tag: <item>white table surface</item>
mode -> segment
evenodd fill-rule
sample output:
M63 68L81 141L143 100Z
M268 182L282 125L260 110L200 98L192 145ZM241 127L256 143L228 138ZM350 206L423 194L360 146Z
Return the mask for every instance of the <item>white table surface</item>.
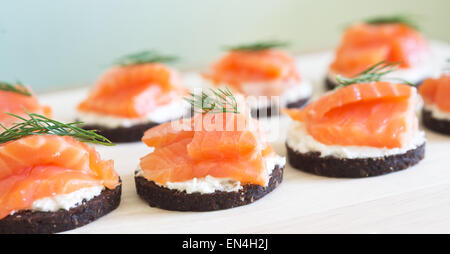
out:
M114 147L97 147L104 159L113 159L117 170L123 181L122 201L118 209L89 225L68 232L71 233L450 233L450 137L437 134L427 131L427 143L425 159L412 168L399 172L377 177L358 179L338 179L322 177L300 172L287 165L283 183L274 191L262 199L250 205L226 210L210 212L173 212L150 207L137 196L134 183L133 172L138 164L139 158L149 153L149 148L141 143L120 144ZM86 94L88 89L77 89L45 94L40 97L43 102L53 107L56 120L73 121L76 105ZM303 77L314 83L316 96L322 92L322 83L326 68L332 57L332 51L297 56ZM450 45L440 42L432 41L432 48L436 61L436 71L446 58L450 57ZM289 120L284 116L280 121L279 138L271 143L279 154L285 155L284 140L286 126ZM186 81L192 88L198 84L196 73L187 73ZM264 122L267 127L272 124Z

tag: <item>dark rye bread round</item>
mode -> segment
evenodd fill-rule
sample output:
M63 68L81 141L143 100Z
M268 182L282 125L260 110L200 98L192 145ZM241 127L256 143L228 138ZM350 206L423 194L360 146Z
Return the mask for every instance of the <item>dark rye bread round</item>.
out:
M86 125L82 126L83 129L88 130L97 130L97 133L105 137L114 143L118 143L133 142L140 141L146 131L151 128L160 124L160 123L151 122L149 123L134 125L130 127L126 127L108 128L103 126L97 125Z
M61 209L55 212L43 212L27 210L17 212L0 220L0 234L50 234L69 230L77 228L87 224L107 214L115 209L119 206L121 197L121 184L112 190L108 189L103 190L100 195L88 201L83 200L82 204L76 207L66 210Z
M431 111L424 109L422 111L422 121L424 125L425 126L429 129L436 132L443 134L450 135L450 121L442 119L438 119L434 118Z
M326 90L333 90L337 85L332 81L331 81L329 77L326 77L325 82L325 86Z
M259 118L274 116L278 115L280 110L279 108L273 105L269 107L267 107L252 109L251 112L252 117ZM287 104L285 108L300 108L306 104L310 98L306 97L307 98L301 98L296 101Z
M326 90L331 90L335 89L337 85L333 81L328 78L330 77L326 77L325 82L325 86ZM424 79L420 80L420 81L415 83L416 87L418 87L423 83Z
M329 156L321 157L319 152L300 153L290 148L286 143L288 161L293 167L302 171L322 176L345 178L360 178L381 175L408 168L416 164L424 158L425 150L425 142L424 144L403 154L392 155L383 157L371 158L364 158L346 159Z
M281 167L277 165L274 170L273 170L267 187L263 187L259 185L250 184L242 186L241 190L234 192L226 192L216 191L215 193L207 194L196 193L188 194L185 191L181 192L176 190L172 190L158 185L154 182L152 182L141 176L135 176L136 187L138 195L151 206L168 210L181 211L209 211L226 209L249 204L261 198L273 190L282 182L283 176L284 166Z

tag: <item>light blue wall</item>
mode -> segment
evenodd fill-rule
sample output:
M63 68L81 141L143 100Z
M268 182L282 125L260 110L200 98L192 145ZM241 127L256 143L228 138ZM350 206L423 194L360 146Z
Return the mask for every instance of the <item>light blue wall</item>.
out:
M42 91L89 84L118 56L139 50L154 48L167 53L171 53L181 56L183 60L177 66L184 68L204 66L220 54L220 47L224 45L270 38L275 38L292 41L291 51L313 50L331 47L336 44L343 26L351 21L373 15L384 13L404 13L415 14L425 33L430 37L450 41L450 0L379 0L375 1L347 0L172 0L43 0L22 0L16 1L0 0L0 80L10 81L19 79L28 84L38 91Z

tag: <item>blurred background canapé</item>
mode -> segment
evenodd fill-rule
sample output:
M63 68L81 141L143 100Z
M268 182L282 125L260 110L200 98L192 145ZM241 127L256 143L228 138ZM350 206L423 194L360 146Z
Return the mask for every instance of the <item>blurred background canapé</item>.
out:
M278 39L292 42L289 51L295 53L309 52L332 48L337 44L341 33L346 24L372 16L395 14L407 14L416 19L423 33L430 39L450 41L449 17L450 0L380 0L376 1L356 0L179 0L66 0L62 1L46 0L26 0L12 1L0 0L0 80L13 81L18 79L32 86L35 91L42 92L88 85L119 56L145 49L155 49L162 52L178 55L182 60L176 65L183 70L202 69L219 56L223 46L269 39Z

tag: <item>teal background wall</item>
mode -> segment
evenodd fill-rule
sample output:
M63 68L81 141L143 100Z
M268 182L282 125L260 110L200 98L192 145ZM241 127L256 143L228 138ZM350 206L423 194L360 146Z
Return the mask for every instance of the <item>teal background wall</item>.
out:
M418 21L423 31L429 38L438 39L450 42L450 0L379 0L375 1L355 0L155 0L20 0L13 1L0 0L0 80L11 81L18 79L30 85L38 92L61 89L66 87L88 85L118 56L144 49L155 49L180 56L183 60L176 65L182 69L203 67L220 55L220 46L270 38L286 40L291 42L290 50L294 52L310 51L332 47L337 43L343 27L352 21L375 15L398 13L412 14Z

